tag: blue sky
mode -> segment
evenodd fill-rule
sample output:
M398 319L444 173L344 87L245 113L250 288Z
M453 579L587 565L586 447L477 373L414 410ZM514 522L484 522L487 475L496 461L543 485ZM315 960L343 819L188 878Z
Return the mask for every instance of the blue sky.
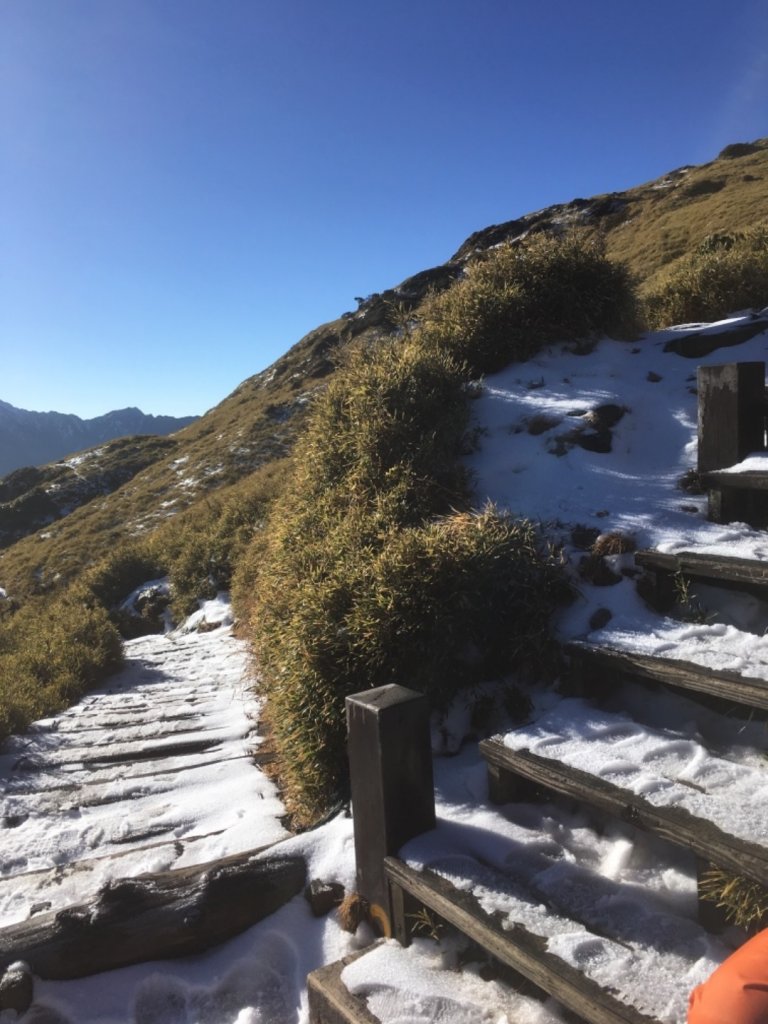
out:
M470 232L544 206L639 184L681 165L712 159L726 144L768 135L768 7L763 0L647 0L641 4L555 0L391 0L386 6L336 0L0 0L0 399L21 407L91 416L131 404L153 413L203 413L319 324L357 307L353 300L447 259Z

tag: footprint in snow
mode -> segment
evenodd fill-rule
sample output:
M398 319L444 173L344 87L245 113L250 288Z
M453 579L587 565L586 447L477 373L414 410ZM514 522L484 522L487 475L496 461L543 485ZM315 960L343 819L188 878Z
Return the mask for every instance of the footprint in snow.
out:
M297 1024L299 1008L294 1002L296 954L292 946L279 934L269 933L248 959L240 962L214 988L206 989L167 975L155 975L145 981L136 994L133 1024L247 1024Z

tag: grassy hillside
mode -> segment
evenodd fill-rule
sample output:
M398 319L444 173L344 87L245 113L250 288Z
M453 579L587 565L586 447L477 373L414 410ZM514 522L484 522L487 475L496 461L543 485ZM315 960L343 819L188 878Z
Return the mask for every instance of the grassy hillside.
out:
M288 451L302 421L310 396L334 374L338 353L356 338L367 342L391 334L433 294L447 290L470 264L501 241L518 239L532 232L574 230L601 237L609 259L626 263L642 293L652 289L672 266L713 232L736 231L768 217L768 138L754 143L727 147L718 158L704 165L678 169L654 181L623 192L575 200L475 232L447 263L422 272L363 301L358 309L312 331L269 369L249 379L197 422L175 435L173 451L158 451L151 465L131 477L130 482L0 552L0 586L19 597L64 583L127 539L147 535L164 520Z
M463 262L474 254L501 242L520 238L528 232L568 228L603 236L608 257L626 265L638 283L641 294L653 286L665 269L697 246L710 234L748 229L768 217L768 138L753 143L728 145L714 161L697 166L686 166L669 172L662 177L625 191L608 193L587 199L579 198L480 231L469 237L452 258L453 262Z
M171 437L139 436L122 438L79 453L63 461L40 467L29 467L13 471L0 481L0 548L7 547L31 533L41 530L98 497L110 494L132 479L135 475L176 449L176 441Z

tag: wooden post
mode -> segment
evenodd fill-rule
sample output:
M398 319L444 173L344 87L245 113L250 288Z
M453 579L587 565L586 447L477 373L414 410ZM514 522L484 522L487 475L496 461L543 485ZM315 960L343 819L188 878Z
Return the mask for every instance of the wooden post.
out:
M379 921L384 935L392 935L392 912L383 861L386 856L395 855L408 840L435 827L434 794L428 701L425 696L398 685L387 685L347 697L346 701L358 892L369 901L373 918Z
M704 473L729 467L741 461L752 452L764 450L765 378L765 363L760 361L698 367L698 472Z

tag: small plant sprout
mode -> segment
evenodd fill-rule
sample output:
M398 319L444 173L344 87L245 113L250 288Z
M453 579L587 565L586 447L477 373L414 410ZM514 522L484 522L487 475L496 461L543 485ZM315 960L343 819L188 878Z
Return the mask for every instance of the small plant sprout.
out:
M405 916L412 922L412 930L414 934L423 936L439 942L444 934L445 926L428 908L423 907L418 911Z

